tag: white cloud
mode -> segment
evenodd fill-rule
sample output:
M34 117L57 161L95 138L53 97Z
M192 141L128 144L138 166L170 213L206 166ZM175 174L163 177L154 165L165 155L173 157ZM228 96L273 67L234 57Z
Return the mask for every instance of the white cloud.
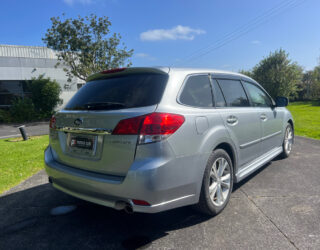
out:
M250 42L253 44L260 44L262 42L258 40L254 40Z
M229 64L225 64L220 67L222 68L231 68L231 65Z
M134 56L138 58L142 58L150 60L155 60L156 58L149 55L150 54L144 53L135 53Z
M78 3L85 5L92 4L93 2L93 0L63 0L65 3L71 6Z
M177 39L186 40L192 40L196 37L194 36L207 33L203 30L199 29L194 29L187 26L178 25L170 29L155 29L146 31L141 33L139 38L143 41L149 41L170 40L179 40Z
M136 57L142 58L149 57L149 55L145 53L136 53L135 56Z

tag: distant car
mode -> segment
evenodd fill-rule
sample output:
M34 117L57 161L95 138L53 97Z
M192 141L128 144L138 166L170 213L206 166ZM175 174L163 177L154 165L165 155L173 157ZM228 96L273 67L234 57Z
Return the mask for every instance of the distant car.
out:
M288 103L288 99L280 96L275 102L258 83L249 77L240 74L207 69L164 68L128 68L110 70L92 75L66 106L50 120L50 144L45 152L46 171L54 187L75 197L117 209L124 209L128 212L140 212L153 213L192 204L201 211L210 215L215 215L222 211L228 202L234 183L240 181L277 156L289 157L294 139L294 126L291 114L285 107Z

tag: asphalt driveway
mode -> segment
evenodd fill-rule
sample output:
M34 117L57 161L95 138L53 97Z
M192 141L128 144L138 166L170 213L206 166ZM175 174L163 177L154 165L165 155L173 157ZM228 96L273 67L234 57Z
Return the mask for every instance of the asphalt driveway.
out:
M48 134L49 132L49 123L47 122L36 122L34 123L29 123L25 124L25 129L27 133L28 136L43 135ZM24 124L8 125L0 124L0 139L18 137L22 136L21 135L19 131L19 126L23 125Z
M158 214L128 214L78 200L53 189L47 182L47 177L42 171L20 185L14 188L0 197L0 249L97 249L133 249L138 247L156 249L320 249L320 141L311 140L299 137L296 140L291 157L285 160L275 160L268 164L259 171L236 186L228 206L221 214L213 218L209 218L198 214L188 207L176 209ZM75 206L75 210L63 215L52 215L53 208L69 205Z

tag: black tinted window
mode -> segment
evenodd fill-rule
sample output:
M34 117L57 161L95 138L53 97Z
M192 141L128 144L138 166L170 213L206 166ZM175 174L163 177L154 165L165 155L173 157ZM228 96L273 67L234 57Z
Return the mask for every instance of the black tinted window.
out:
M133 75L128 75L92 81L85 84L68 103L65 108L67 110L105 110L127 108L140 107L153 105L159 103L163 93L168 77L167 75L153 74L131 74Z
M244 107L249 106L249 103L247 97L243 88L240 81L238 80L234 80L218 79L218 82L222 90L222 91L227 103L227 106L238 107Z
M246 88L252 104L252 106L257 107L270 107L271 105L271 101L270 99L264 91L257 86L251 83L247 82L244 81L243 83Z
M213 90L215 105L217 107L222 107L226 106L225 100L221 91L220 87L218 85L217 81L214 79L212 79L213 86Z
M182 92L179 99L181 103L191 106L200 107L211 107L213 106L212 97L211 87L210 82L208 76L204 75L199 75L195 76L190 76L185 84Z

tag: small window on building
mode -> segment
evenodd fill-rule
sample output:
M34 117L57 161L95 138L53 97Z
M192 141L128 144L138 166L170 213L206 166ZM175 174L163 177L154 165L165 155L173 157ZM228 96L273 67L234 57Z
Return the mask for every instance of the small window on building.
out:
M64 84L64 90L68 90L66 91L71 90L71 88L70 84Z
M245 107L249 106L249 102L241 83L239 80L222 79L218 79L218 82L220 86L227 103L227 106L236 107Z
M209 82L209 77L206 75L196 75L194 76L190 76L185 84L179 99L180 102L189 106L200 107L213 107L213 101L210 80Z
M78 83L77 86L77 90L78 90L85 84L82 83Z

